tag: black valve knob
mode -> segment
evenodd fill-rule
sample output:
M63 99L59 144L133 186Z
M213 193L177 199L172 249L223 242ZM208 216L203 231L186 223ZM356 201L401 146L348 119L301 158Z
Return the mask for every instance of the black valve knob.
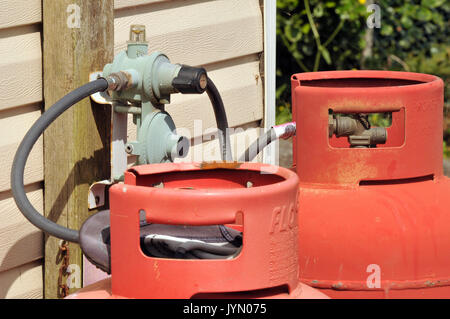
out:
M172 86L179 92L185 94L201 94L206 91L207 83L207 74L205 68L199 68L183 65L180 70L176 78L174 78L172 82Z

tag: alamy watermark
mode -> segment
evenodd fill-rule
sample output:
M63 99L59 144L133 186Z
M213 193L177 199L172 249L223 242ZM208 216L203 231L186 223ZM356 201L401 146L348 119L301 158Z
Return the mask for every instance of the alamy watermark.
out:
M67 18L67 24L68 28L80 28L81 26L81 7L76 4L69 4L67 7L66 12L70 14Z
M77 264L71 264L67 267L66 272L67 275L66 284L69 289L76 288L81 288L81 269L79 265Z
M379 265L377 264L371 264L367 266L366 271L366 272L371 274L367 277L366 283L367 287L371 289L377 288L381 288L381 269Z
M376 28L380 28L381 26L381 9L379 5L377 4L369 4L367 7L367 12L372 12L372 14L368 17L366 21L367 27L371 29Z
M189 146L181 150L182 156L176 159L175 162L206 162L215 160L220 162L221 158L221 152L219 140L219 130L215 127L211 127L204 129L202 120L194 120L193 130L187 128L179 127L174 131L177 135L186 137L189 142ZM245 160L254 160L261 161L262 149L258 149L257 145L252 143L259 137L262 138L265 132L271 128L251 127L246 128L238 127L226 129L226 133L230 138L230 150L233 155L233 160L238 160L249 148L250 159ZM275 159L274 165L278 165L280 152L278 147L267 147L267 154ZM278 166L264 165L261 168L261 173L273 174L277 172ZM266 144L272 144L268 140Z

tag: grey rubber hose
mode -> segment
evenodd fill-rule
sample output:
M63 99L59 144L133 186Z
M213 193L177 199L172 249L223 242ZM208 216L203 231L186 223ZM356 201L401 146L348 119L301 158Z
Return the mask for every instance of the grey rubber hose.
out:
M31 204L26 195L24 187L24 171L27 160L34 145L40 136L48 126L66 110L81 100L97 92L105 91L108 87L107 79L100 78L82 86L68 94L58 101L51 107L37 120L26 134L19 146L14 158L11 174L11 187L13 196L17 206L24 216L34 225L45 232L51 235L64 240L72 242L79 242L79 231L67 228L57 224L49 220L40 214Z
M228 129L228 125L227 118L223 102L219 92L211 79L208 76L206 91L212 104L215 115L217 125L219 132L219 142L221 149L221 157L223 161L233 161L231 149L231 144Z

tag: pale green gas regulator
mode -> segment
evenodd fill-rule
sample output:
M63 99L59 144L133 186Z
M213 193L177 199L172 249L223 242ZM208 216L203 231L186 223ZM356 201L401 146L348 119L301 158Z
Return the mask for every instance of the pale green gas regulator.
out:
M179 65L171 63L166 55L158 52L148 53L148 45L145 39L145 26L135 25L130 28L130 39L127 44L127 50L121 52L115 56L113 63L105 65L102 76L110 82L109 88L111 93L111 99L115 102L114 111L120 113L132 113L134 122L137 127L137 141L128 142L125 149L128 154L139 156L136 164L158 163L172 161L177 157L182 157L186 155L189 147L189 140L174 133L175 125L170 115L164 111L164 105L170 103L170 95L174 93L192 93L200 94L206 91L208 81L205 69Z

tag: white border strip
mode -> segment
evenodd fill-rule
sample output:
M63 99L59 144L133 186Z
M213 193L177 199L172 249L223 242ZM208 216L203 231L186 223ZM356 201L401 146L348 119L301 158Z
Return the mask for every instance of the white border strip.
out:
M266 131L275 125L276 105L276 9L276 1L272 0L264 0L264 71L265 81L264 86L265 90L264 109L264 127ZM263 161L264 163L276 165L278 162L276 154L278 149L278 141L275 141L265 148L263 154Z

